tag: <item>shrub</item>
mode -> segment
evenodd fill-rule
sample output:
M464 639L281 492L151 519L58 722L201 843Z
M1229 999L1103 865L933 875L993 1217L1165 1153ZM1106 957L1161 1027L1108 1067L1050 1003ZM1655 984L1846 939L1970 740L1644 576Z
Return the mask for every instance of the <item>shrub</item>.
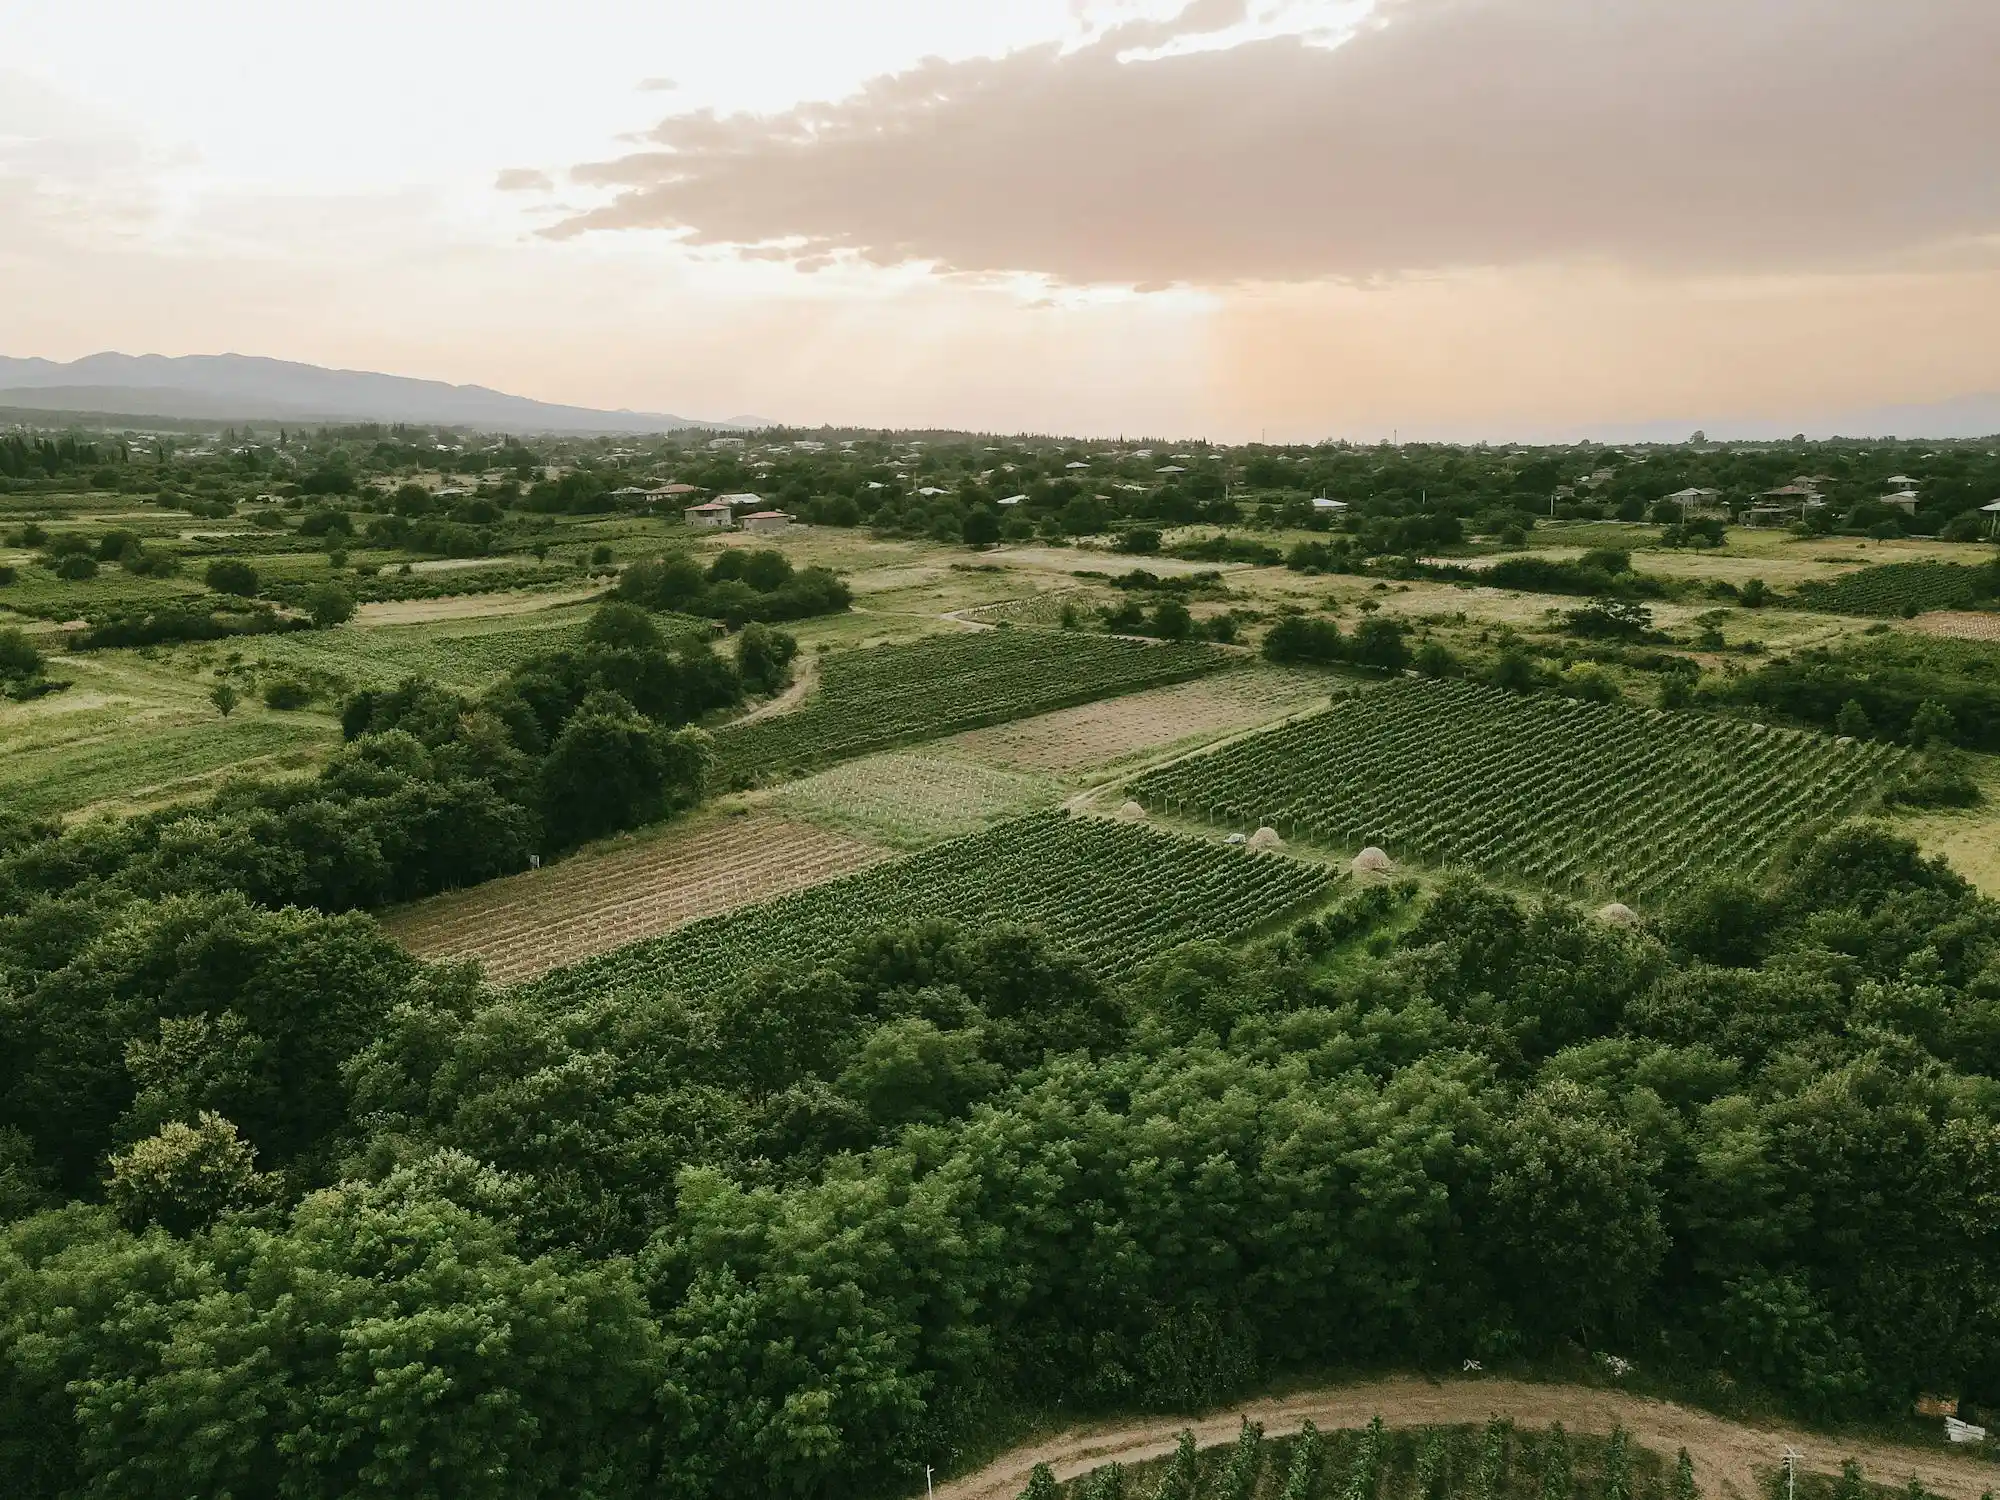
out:
M305 597L305 608L315 624L323 628L339 625L351 619L355 611L355 603L351 596L336 583L323 582L310 589Z
M248 564L236 558L220 558L210 563L205 572L204 580L208 588L216 592L244 598L255 598L259 582L257 572Z
M41 675L45 665L42 653L22 630L16 627L0 629L0 678L25 680Z
M311 700L311 691L303 684L292 678L277 678L263 688L262 696L266 706L274 710L289 711L305 707Z
M68 553L56 558L52 569L58 577L67 581L81 581L91 579L97 574L98 564L94 558L80 553Z

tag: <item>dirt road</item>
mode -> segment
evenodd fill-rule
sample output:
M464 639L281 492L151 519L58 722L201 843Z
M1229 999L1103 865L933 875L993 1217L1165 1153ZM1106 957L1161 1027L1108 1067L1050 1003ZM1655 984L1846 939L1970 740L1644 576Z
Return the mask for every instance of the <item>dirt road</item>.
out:
M1532 1428L1560 1421L1572 1431L1606 1433L1621 1423L1636 1442L1671 1457L1684 1445L1694 1462L1698 1481L1709 1500L1749 1499L1759 1493L1754 1473L1774 1467L1788 1444L1801 1452L1805 1469L1837 1474L1842 1459L1856 1458L1872 1481L1901 1485L1914 1473L1931 1492L1958 1500L1973 1500L2000 1485L2000 1466L1970 1450L1967 1455L1819 1437L1806 1431L1746 1426L1663 1401L1583 1387L1476 1378L1435 1383L1409 1376L1244 1403L1197 1423L1168 1419L1141 1424L1078 1430L1013 1451L976 1473L937 1487L936 1500L1016 1500L1034 1463L1046 1463L1063 1480L1114 1460L1129 1465L1170 1454L1181 1429L1191 1424L1203 1448L1233 1441L1241 1415L1262 1423L1271 1437L1294 1433L1308 1417L1323 1430L1362 1426L1379 1413L1391 1427L1482 1423L1495 1414Z

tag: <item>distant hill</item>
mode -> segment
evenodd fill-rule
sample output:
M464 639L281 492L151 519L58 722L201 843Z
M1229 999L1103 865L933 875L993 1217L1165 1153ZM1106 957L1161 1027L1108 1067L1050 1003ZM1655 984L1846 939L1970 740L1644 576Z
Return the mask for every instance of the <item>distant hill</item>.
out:
M486 388L232 354L171 357L106 352L65 363L0 356L0 407L53 412L103 413L188 420L371 421L451 425L510 432L611 433L661 432L694 427L734 428L746 422L701 421L667 413L598 410L535 401Z

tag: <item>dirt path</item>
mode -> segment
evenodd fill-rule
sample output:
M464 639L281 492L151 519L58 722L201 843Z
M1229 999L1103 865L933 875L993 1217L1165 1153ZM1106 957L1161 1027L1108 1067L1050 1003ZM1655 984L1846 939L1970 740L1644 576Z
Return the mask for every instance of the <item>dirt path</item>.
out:
M806 657L796 667L792 682L778 694L731 723L741 724L789 712L797 708L818 683L818 664L816 658Z
M1173 1450L1179 1432L1190 1424L1202 1448L1233 1441L1241 1415L1262 1423L1271 1437L1293 1433L1308 1417L1323 1430L1360 1427L1379 1413L1391 1427L1482 1423L1495 1414L1532 1428L1560 1421L1572 1430L1603 1434L1621 1423L1637 1443L1671 1457L1686 1446L1708 1500L1750 1500L1759 1494L1755 1473L1775 1467L1788 1444L1800 1451L1805 1469L1837 1474L1841 1460L1853 1456L1873 1482L1901 1485L1914 1472L1931 1492L1958 1500L1975 1500L2000 1480L2000 1468L1968 1455L1820 1437L1805 1431L1742 1425L1667 1402L1607 1390L1496 1379L1429 1381L1415 1377L1398 1377L1242 1404L1193 1424L1171 1419L1125 1426L1078 1430L1011 1452L975 1474L938 1486L935 1500L1016 1500L1034 1463L1048 1463L1060 1481L1113 1461L1130 1464L1165 1456Z

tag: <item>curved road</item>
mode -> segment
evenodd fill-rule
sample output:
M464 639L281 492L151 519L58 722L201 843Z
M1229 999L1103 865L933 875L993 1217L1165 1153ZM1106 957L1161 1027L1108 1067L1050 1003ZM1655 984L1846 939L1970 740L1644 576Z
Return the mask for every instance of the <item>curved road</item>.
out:
M1270 1437L1293 1433L1308 1417L1323 1430L1360 1427L1379 1413L1391 1427L1482 1423L1495 1414L1537 1429L1559 1420L1572 1430L1605 1434L1621 1423L1637 1443L1671 1457L1684 1445L1695 1463L1697 1480L1708 1500L1757 1497L1756 1471L1774 1468L1788 1444L1799 1450L1805 1469L1837 1474L1842 1459L1856 1458L1870 1481L1901 1486L1914 1473L1930 1492L1957 1500L1975 1500L2000 1485L2000 1468L1974 1448L1961 1453L1823 1437L1803 1430L1746 1426L1668 1402L1588 1387L1481 1378L1435 1382L1416 1377L1397 1377L1245 1403L1193 1423L1172 1419L1074 1430L1010 1452L979 1471L937 1487L936 1500L1016 1500L1034 1463L1048 1463L1058 1479L1067 1479L1114 1460L1130 1465L1171 1454L1180 1430L1191 1425L1202 1448L1233 1442L1242 1415L1263 1424Z

